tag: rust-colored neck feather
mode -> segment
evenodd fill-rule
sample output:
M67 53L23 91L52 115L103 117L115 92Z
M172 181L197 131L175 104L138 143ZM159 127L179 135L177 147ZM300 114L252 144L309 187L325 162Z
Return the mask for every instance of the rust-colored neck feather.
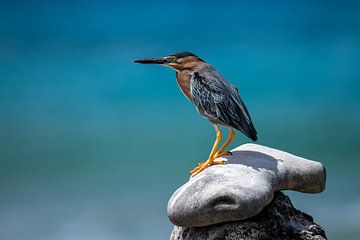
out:
M200 69L206 65L206 63L202 61L198 60L200 61L190 61L177 66L172 66L176 71L176 76L177 82L181 90L186 97L191 101L192 101L191 92L191 88L190 84L191 78L193 73L200 70Z
M179 86L179 87L185 96L191 101L192 101L191 92L190 82L191 78L191 73L188 71L177 71L176 74L176 79Z

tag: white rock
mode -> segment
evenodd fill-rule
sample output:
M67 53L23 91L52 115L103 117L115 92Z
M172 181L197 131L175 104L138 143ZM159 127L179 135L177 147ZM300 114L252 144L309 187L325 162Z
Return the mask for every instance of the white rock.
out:
M187 227L206 226L218 223L242 220L252 217L259 213L264 207L270 203L273 198L275 190L294 190L307 193L318 193L323 191L325 187L326 177L325 169L321 163L309 160L278 150L255 144L244 144L231 151L232 155L223 158L227 159L227 164L223 165L214 165L209 167L196 176L192 178L175 192L170 199L168 205L168 217L176 226Z

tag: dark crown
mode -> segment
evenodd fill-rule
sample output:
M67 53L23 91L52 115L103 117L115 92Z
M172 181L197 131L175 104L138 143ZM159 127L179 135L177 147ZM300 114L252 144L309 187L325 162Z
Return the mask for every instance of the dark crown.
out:
M196 56L196 55L190 52L184 51L179 51L181 52L176 52L172 54L170 54L170 56L174 56L179 59L180 58L188 57L191 56L199 58Z

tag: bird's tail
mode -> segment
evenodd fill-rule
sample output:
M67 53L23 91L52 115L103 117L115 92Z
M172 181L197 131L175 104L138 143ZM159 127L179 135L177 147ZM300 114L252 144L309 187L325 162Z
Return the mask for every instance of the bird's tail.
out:
M244 104L243 106L243 110L239 108L238 112L237 110L238 116L236 117L236 121L232 121L234 127L235 125L236 129L237 129L242 132L248 137L254 141L256 141L258 140L257 135L257 131L254 126L250 116Z
M257 141L258 140L257 136L257 132L254 126L253 127L253 123L251 122L249 127L249 131L248 129L247 133L245 133L248 137L254 141Z
M249 138L254 141L256 141L258 140L257 135L257 131L254 126L251 120L248 122L242 122L242 124L239 124L239 122L234 122L232 126L243 133Z

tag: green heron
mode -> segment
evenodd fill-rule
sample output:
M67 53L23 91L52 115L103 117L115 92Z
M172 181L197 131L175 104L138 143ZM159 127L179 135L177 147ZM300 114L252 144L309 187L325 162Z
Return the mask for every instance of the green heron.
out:
M198 112L212 123L216 132L216 139L207 161L198 164L190 173L193 177L209 166L217 164L224 164L225 160L216 160L218 157L231 154L232 153L225 151L235 136L234 128L242 132L253 141L257 141L257 132L253 124L248 111L239 94L238 89L229 82L213 67L197 56L192 53L184 51L185 52L177 52L164 57L135 60L136 63L149 64L157 64L170 67L176 71L176 77L178 85L184 94L195 106ZM230 132L229 136L222 146L217 151L222 135L218 125L226 126Z

